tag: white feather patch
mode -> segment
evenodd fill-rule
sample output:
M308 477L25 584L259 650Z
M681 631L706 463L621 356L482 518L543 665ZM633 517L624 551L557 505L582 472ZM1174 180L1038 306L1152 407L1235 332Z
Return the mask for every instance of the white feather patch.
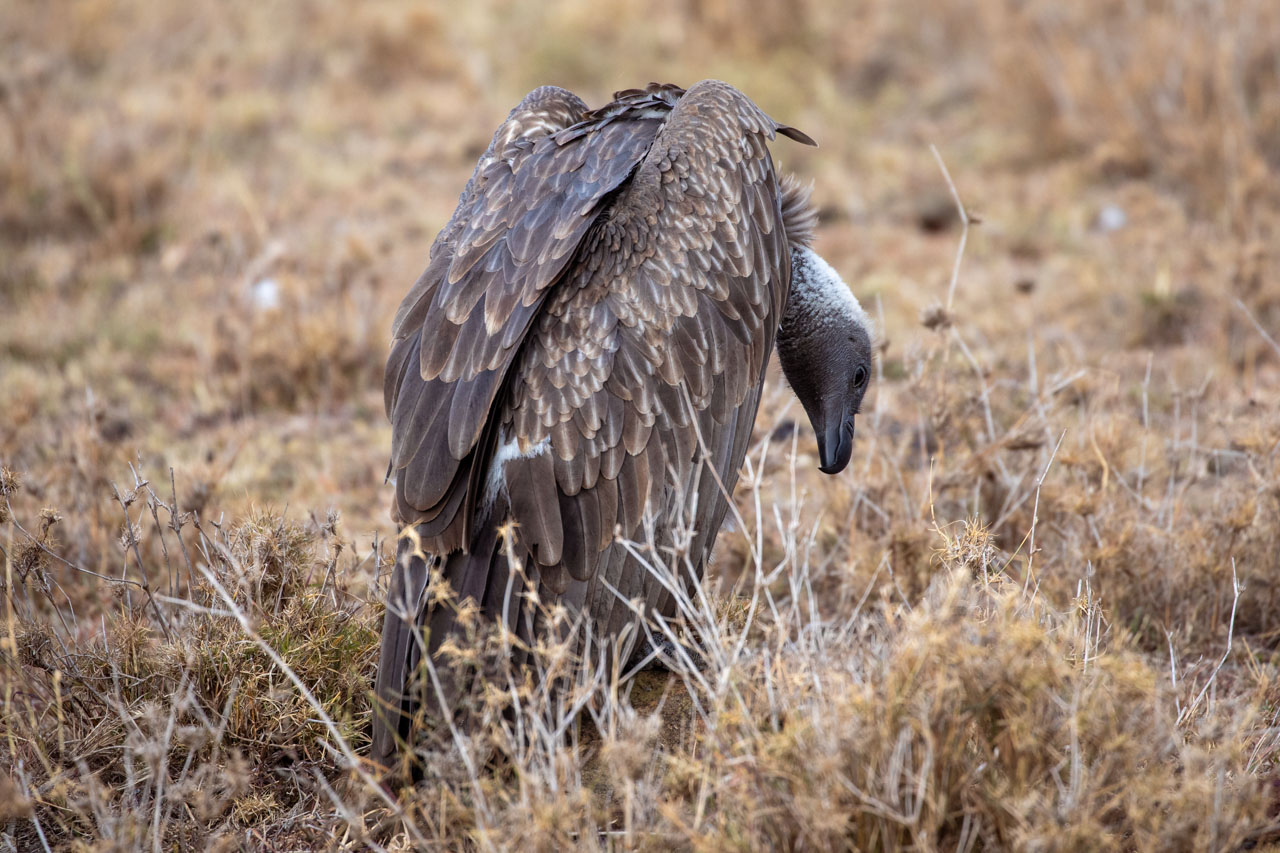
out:
M793 270L791 299L798 300L810 317L819 318L843 315L862 327L866 332L869 339L874 340L872 321L837 271L814 251L806 247L792 247Z
M490 506L501 488L505 487L504 469L507 463L516 459L532 458L546 452L550 447L549 437L523 450L518 440L510 439L497 446L490 463L484 498L484 505L486 509Z

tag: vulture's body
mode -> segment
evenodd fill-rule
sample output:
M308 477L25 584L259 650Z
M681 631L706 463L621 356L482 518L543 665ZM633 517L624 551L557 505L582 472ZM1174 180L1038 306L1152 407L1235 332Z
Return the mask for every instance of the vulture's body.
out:
M637 561L621 540L669 543L675 516L691 518L694 532L687 551L693 571L676 582L695 583L710 553L749 441L766 366L792 290L792 256L808 242L814 218L803 192L782 189L766 145L778 131L807 142L803 134L775 123L734 87L708 80L687 90L657 85L621 93L596 112L562 88L542 87L526 97L499 128L432 249L430 263L397 312L385 384L386 406L393 425L394 517L418 535L403 540L389 592L378 681L373 753L389 765L409 734L415 704L408 686L420 662L456 630L454 607L428 605L431 567L489 620L503 620L525 642L539 636L537 610L520 605L532 591L542 604L563 603L595 638L617 638L636 618L629 601L640 600L648 613L672 614L670 586ZM791 370L787 373L814 421L825 457L848 452L853 412L831 415L820 428L825 389L805 397ZM818 330L794 321L793 343ZM513 554L502 548L503 530L513 531Z

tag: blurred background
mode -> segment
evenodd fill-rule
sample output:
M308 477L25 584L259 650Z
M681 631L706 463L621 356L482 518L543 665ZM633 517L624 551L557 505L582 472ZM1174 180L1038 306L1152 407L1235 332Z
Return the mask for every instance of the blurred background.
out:
M930 573L930 525L980 515L1013 554L1030 526L1030 487L1058 451L1040 508L1063 516L1041 542L1045 572L1062 571L1069 591L1083 569L1143 576L1121 621L1164 627L1209 605L1151 593L1206 574L1219 622L1227 563L1275 521L1280 353L1257 328L1279 338L1280 6L1268 0L1152 0L891 2L612 0L314 3L11 0L0 15L0 461L23 474L26 511L56 506L58 551L84 567L120 573L120 519L110 485L133 486L130 465L157 481L173 469L184 508L232 518L266 506L298 518L335 510L357 550L391 534L381 382L391 318L495 127L529 88L558 83L598 106L620 87L721 77L821 143L811 150L780 139L773 149L781 165L813 181L823 223L818 242L880 324L879 378L860 423L857 464L840 480L818 478L807 423L799 417L796 439L806 524L822 516L827 541L854 574L865 575L888 553L922 584ZM944 309L963 224L931 146L937 147L973 220L949 312ZM781 390L767 400L758 429L786 438L798 413ZM1216 532L1195 526L1235 511L1244 521ZM1194 536L1200 557L1183 559L1182 536Z
M35 813L56 841L89 836L165 846L216 843L245 847L354 847L350 814L378 814L380 787L353 788L343 759L364 748L386 570L393 548L382 379L392 317L496 126L530 88L557 83L599 106L618 88L721 77L821 145L773 144L779 165L813 181L822 219L816 247L842 274L878 324L877 375L859 418L853 463L838 478L819 475L812 431L775 370L771 376L737 503L755 531L725 527L711 572L728 625L758 582L790 609L757 621L781 652L750 643L715 728L646 716L669 685L625 708L602 749L484 781L500 816L477 830L463 771L451 759L434 765L436 792L414 804L443 850L484 836L527 850L612 842L599 828L637 826L691 844L688 826L720 832L707 848L1100 849L1202 850L1275 836L1280 806L1280 224L1280 4L1272 0L707 0L473 0L467 3L88 0L6 0L0 4L0 548L4 548L0 737L0 824L18 849L37 849ZM592 764L599 756L626 781L626 816ZM281 682L281 660L293 667L315 702ZM356 805L337 809L328 778ZM224 606L244 607L253 623L230 620Z

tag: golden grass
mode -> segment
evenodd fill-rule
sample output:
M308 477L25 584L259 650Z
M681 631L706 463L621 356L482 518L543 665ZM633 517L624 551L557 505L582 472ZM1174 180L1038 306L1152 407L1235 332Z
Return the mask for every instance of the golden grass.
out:
M324 5L18 1L0 15L0 534L4 607L0 659L0 846L19 849L328 848L412 849L1231 850L1274 843L1280 832L1280 283L1280 6L1261 0L1030 2L590 2ZM847 473L821 477L809 428L777 376L771 377L732 525L721 536L706 609L697 601L676 631L703 649L705 662L620 685L596 671L557 705L533 682L470 697L490 722L465 739L440 730L420 790L384 792L361 763L391 537L380 375L391 317L498 119L533 85L559 83L598 103L617 87L718 76L823 146L774 146L781 164L814 180L824 220L817 242L881 325L877 375ZM503 639L478 630L470 656L497 667ZM973 221L964 231L931 144L936 146Z

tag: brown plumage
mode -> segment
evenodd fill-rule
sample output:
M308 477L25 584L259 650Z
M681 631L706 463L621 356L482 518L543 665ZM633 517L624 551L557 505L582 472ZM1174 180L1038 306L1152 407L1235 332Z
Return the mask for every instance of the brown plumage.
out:
M394 517L415 528L426 556L461 595L474 597L489 620L507 618L518 635L530 640L539 630L513 602L525 591L526 578L512 577L498 543L500 526L514 521L517 554L542 603L558 601L587 617L596 636L615 637L635 618L624 599L642 599L649 611L671 615L672 597L614 538L644 539L643 524L649 516L661 544L672 512L695 505L694 574L699 577L728 506L719 484L699 470L709 464L731 492L750 437L765 369L788 297L791 242L808 243L815 222L806 192L790 181L781 189L767 145L777 131L812 145L808 137L771 119L725 82L705 81L687 90L663 84L617 93L612 103L592 112L572 93L546 86L529 94L499 128L432 249L428 267L399 307L386 371L385 400L393 431ZM404 694L423 647L416 631L429 627L424 646L432 654L454 628L451 608L425 606L429 566L404 542L390 590L378 680L373 755L390 765L409 731L413 701Z

